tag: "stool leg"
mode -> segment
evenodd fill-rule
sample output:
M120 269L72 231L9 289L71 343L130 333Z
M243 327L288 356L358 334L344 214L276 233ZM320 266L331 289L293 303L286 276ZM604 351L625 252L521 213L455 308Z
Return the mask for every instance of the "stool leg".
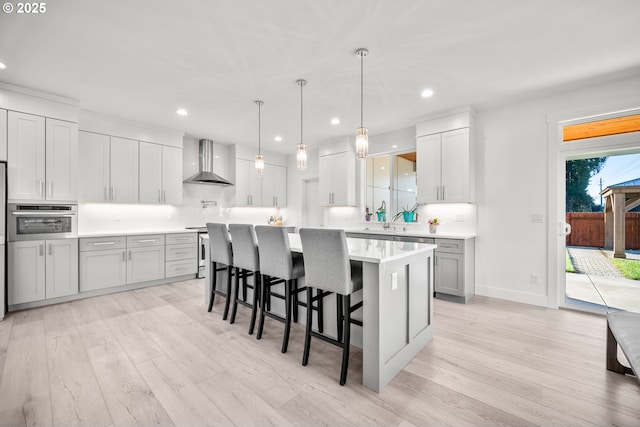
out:
M265 314L265 307L266 303L267 291L265 282L267 282L263 276L260 281L260 296L261 300L260 307L260 316L256 338L259 340L261 339L263 331Z
M211 286L211 292L209 301L208 312L211 312L213 306L217 281L217 263L213 262L212 261L211 266L210 273L212 277L210 278Z
M243 271L243 293L242 291L243 301L246 302L247 300L247 279L248 273L247 271Z
M312 308L312 288L307 286L307 308L306 319L305 336L305 340L303 356L302 365L306 366L308 363L310 348L311 335L312 327L312 322L313 316L311 306Z
M265 288L267 293L266 298L266 307L267 311L270 311L271 309L271 288L268 286ZM271 279L267 276L266 281L269 283Z
M225 300L225 304L223 316L223 320L227 320L230 304L230 300L232 296L232 277L233 267L228 265L227 270L227 294Z
M318 332L323 333L324 316L323 315L323 302L324 298L319 296L321 295L323 291L319 289L316 289L318 298L317 305ZM311 307L310 303L308 307ZM310 297L308 300L311 301Z
M234 292L233 305L231 313L230 324L234 324L236 316L237 308L238 304L239 284L240 269L239 268L235 268L235 276L234 287L235 291ZM228 298L231 297L229 293Z
M297 289L298 291L298 283L297 279L294 279L292 283L293 285L292 295L293 303L292 301L293 307L293 320L296 324L298 321L298 307L299 301L298 294Z
M253 302L249 329L248 333L249 335L253 334L255 325L257 311L259 303L260 296L261 278L259 271L255 271L254 274ZM262 306L262 304L259 305Z
M343 295L336 293L336 298L337 320L337 340L342 342L343 336L343 321L344 317L343 310Z
M342 365L340 381L340 385L344 385L346 382L348 367L350 344L350 306L351 308L350 299L350 294L343 297L344 303L344 335L343 350Z
M292 312L292 299L291 292L293 284L293 280L287 280L285 283L285 326L283 340L282 349L282 353L286 353L290 334Z

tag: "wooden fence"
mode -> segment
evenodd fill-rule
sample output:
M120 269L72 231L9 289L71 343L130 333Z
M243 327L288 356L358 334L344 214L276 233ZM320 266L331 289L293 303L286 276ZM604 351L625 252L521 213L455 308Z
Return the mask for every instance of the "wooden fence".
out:
M591 213L577 212L566 213L566 222L571 225L572 233L566 237L566 246L604 247L604 213L598 212ZM640 249L640 213L636 212L626 213L625 222L625 249Z

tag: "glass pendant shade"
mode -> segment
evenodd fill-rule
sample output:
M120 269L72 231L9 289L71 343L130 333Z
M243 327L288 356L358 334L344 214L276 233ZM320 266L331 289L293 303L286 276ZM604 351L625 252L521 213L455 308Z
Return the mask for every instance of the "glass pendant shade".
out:
M255 168L258 175L259 176L263 176L265 164L264 163L264 156L260 154L257 154L255 158Z
M306 145L302 143L301 143L297 145L297 153L296 157L297 161L297 169L299 170L303 170L307 168L307 154Z
M361 127L356 129L356 138L355 143L356 157L359 159L366 159L368 155L368 131L366 127Z

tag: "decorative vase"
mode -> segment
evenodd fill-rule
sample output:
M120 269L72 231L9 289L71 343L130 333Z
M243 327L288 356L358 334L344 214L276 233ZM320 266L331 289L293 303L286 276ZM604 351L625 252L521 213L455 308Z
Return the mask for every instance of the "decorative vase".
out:
M437 225L433 224L429 224L429 233L436 233L437 229Z
M365 218L366 221L369 222L371 221L371 215L366 215Z
M414 222L414 212L403 212L403 218L405 223L407 223Z
M385 212L377 212L377 221L380 222L384 222L386 221L386 217Z

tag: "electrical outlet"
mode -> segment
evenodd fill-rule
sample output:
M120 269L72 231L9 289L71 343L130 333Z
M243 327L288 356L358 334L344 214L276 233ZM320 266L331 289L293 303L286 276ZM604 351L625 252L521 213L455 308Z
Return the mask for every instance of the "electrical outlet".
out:
M396 290L398 287L398 274L397 272L393 272L391 277L392 281L391 279L392 290Z
M534 285L538 285L539 283L539 276L536 274L531 274L530 277L530 283Z
M538 213L533 213L535 214L531 214L531 223L543 223L543 215Z
M455 220L457 222L463 222L464 220L464 215L460 213L458 213L457 215L456 213Z
M121 221L121 219L120 215L117 215L114 217L114 221L119 222L117 221Z

